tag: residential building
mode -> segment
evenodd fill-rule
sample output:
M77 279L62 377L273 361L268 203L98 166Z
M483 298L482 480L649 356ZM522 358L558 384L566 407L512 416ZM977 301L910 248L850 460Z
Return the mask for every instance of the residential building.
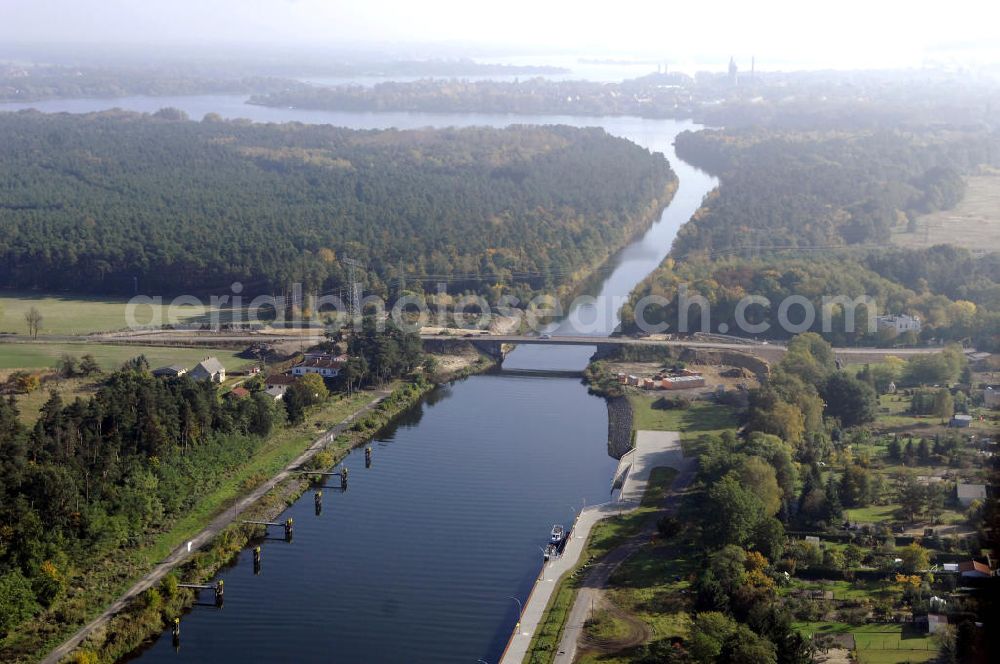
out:
M160 367L152 371L152 375L155 377L178 377L187 373L187 369L180 365L170 365L168 366Z
M986 564L973 560L962 562L958 564L958 571L963 578L986 578L992 576L990 568Z
M283 399L283 397L288 388L288 385L277 385L267 388L264 392L265 394L275 400L275 401Z
M208 357L199 363L190 373L191 377L196 380L208 380L215 383L221 383L225 381L226 375L226 369L216 357Z
M250 396L250 391L245 388L241 386L235 387L226 394L227 398L241 399Z
M318 374L325 378L332 378L337 376L344 365L347 361L348 357L344 355L335 356L315 354L307 354L303 360L292 368L292 374L295 376L301 376L312 373Z
M919 318L905 314L897 315L876 316L876 324L879 330L890 328L895 330L896 334L900 334L911 331L918 334L921 330L921 322Z
M285 374L273 374L266 377L265 382L265 389L270 390L273 388L283 388L282 393L291 385L297 381L297 377Z
M983 391L984 404L987 408L996 409L1000 409L1000 385L988 385Z
M956 494L958 502L964 507L968 507L973 501L977 500L984 501L987 496L986 485L980 484L958 483L956 486Z
M966 350L965 355L969 362L970 368L974 370L989 370L989 360L992 356L990 352L971 350Z
M967 428L971 426L972 420L972 416L967 414L954 414L949 422L949 427L956 428Z

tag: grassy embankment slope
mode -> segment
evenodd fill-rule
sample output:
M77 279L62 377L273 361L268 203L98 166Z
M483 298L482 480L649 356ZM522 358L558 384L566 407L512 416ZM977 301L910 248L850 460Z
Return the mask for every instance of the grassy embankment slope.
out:
M377 394L366 390L349 396L335 397L310 411L302 424L280 428L269 436L253 457L228 472L211 492L205 495L186 516L164 526L160 532L145 534L140 545L127 551L103 557L71 579L67 593L38 618L0 642L0 655L12 662L32 661L62 642L78 627L96 616L168 554L191 538L243 496L275 474L300 454L325 430L365 407ZM117 634L115 638L89 649L100 652L101 656L120 657L162 628L159 612L168 606L143 606L139 603L115 621L105 634ZM395 391L389 406L360 420L347 432L338 436L327 449L327 460L339 460L351 448L367 438L420 394L410 386L397 382L386 388ZM208 578L234 555L251 534L238 526L231 526L217 537L210 551L198 555L186 566L185 579ZM298 481L272 492L250 511L258 518L273 516L299 493L306 482ZM173 610L189 601L189 597L177 597L171 606Z
M550 601L534 635L525 661L534 664L552 662L570 610L582 582L591 564L622 544L630 537L638 533L649 518L653 518L660 511L658 507L669 490L677 474L673 468L654 468L640 507L623 515L604 519L593 526L578 564L564 575Z

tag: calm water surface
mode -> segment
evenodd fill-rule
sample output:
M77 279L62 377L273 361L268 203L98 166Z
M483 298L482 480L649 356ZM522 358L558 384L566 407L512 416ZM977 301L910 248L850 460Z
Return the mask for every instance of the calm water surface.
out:
M225 609L198 606L182 620L182 646L176 651L168 632L136 657L144 662L211 662L221 664L267 661L298 662L497 662L517 617L516 597L523 602L540 567L542 546L553 523L570 523L581 505L606 501L616 462L607 455L607 416L604 404L575 379L512 376L499 372L469 378L436 390L375 441L373 466L366 470L362 453L348 455L349 491L326 489L322 515L315 516L311 491L277 520L292 516L296 524L294 542L265 541L262 574L255 576L247 553L219 575L227 584ZM596 126L667 156L680 179L679 191L658 223L609 262L598 295L623 297L665 257L680 225L686 222L716 181L675 158L671 143L678 132L699 127L689 122L617 117L325 112L248 106L240 96L181 97L56 100L31 104L0 104L0 111L31 107L48 112L88 112L115 107L150 112L166 106L178 107L197 119L210 112L262 122L326 123L360 129L533 124ZM582 369L594 348L525 346L512 352L504 368ZM552 333L606 334L617 324L614 305L575 309Z

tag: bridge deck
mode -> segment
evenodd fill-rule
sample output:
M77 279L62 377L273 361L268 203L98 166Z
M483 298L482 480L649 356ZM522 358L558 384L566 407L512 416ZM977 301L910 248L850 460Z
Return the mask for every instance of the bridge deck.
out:
M744 343L717 341L684 340L678 339L668 340L644 338L574 335L561 335L545 338L535 335L506 335L473 334L465 336L441 335L420 335L423 341L461 341L503 344L594 346L616 345L621 346L672 346L676 347L739 351L750 353L783 353L786 349L782 343L748 342ZM885 355L906 356L939 352L941 347L909 348L835 347L835 351L838 355L881 356Z

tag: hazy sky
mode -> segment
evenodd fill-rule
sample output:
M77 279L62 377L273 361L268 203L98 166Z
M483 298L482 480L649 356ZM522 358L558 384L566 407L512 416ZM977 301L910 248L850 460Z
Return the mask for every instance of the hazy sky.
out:
M930 59L943 60L955 55L971 64L996 63L1000 41L1000 3L983 0L951 0L947 2L880 0L842 0L823 2L804 0L713 1L631 0L325 0L0 0L0 41L165 43L188 42L215 44L240 42L334 46L385 42L475 44L499 52L498 47L649 55L679 62L703 56L756 55L759 62L850 67L918 66Z

